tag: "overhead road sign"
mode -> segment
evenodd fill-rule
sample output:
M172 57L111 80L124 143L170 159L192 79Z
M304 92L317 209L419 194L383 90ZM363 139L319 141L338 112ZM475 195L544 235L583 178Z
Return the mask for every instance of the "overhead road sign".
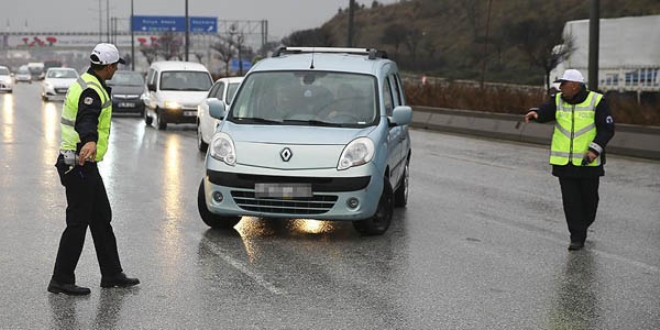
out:
M133 16L133 32L146 32L150 33L157 32L186 32L185 16L137 16ZM190 23L190 32L197 33L217 33L217 17L189 17Z
M197 33L210 33L217 34L218 21L217 17L190 17L190 32Z
M186 25L185 22L185 17L173 16L133 16L133 32L185 32Z

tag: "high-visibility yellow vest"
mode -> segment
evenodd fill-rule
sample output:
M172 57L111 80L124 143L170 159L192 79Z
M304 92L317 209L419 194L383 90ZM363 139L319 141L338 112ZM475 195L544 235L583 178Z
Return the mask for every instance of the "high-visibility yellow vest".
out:
M557 165L566 165L570 162L576 166L581 166L584 155L588 150L596 135L595 116L595 110L604 95L590 91L587 97L582 103L572 105L562 100L560 92L555 97L555 101L557 106L556 115L556 121L552 140L550 156L550 164ZM594 161L588 164L588 166L599 166L601 162L600 154Z
M69 87L64 104L62 114L61 123L62 141L60 147L61 150L76 150L76 145L81 142L79 135L74 129L78 111L78 104L80 96L84 90L91 88L98 94L101 100L101 113L98 119L98 138L97 145L96 162L102 161L108 147L108 142L110 131L112 108L112 102L108 93L96 77L88 73L84 73L78 80Z

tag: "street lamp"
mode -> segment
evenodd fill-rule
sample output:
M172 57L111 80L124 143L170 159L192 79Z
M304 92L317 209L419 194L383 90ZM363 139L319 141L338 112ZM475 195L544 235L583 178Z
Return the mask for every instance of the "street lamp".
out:
M133 0L131 0L131 18L130 22L131 36L131 70L134 71L135 69L135 54L134 33L134 5Z

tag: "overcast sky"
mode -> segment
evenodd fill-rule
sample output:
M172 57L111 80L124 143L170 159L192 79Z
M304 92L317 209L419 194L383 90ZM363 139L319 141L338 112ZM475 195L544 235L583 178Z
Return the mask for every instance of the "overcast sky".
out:
M348 7L349 0L188 0L189 16L207 16L216 17L221 20L268 20L269 30L269 39L283 37L297 30L319 27L324 22L333 17L339 9ZM101 3L104 29L106 18L106 1L109 1L110 17L129 18L131 0L2 0L0 15L0 31L25 31L26 21L28 31L36 32L99 31L99 2ZM150 15L185 16L185 0L134 0L134 15ZM372 0L356 0L357 3L371 6ZM390 4L399 0L377 0L382 4Z

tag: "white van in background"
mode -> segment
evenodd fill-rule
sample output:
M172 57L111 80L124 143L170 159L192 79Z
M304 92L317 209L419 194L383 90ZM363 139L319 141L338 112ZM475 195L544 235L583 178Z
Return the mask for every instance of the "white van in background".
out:
M197 117L197 106L207 95L213 83L211 75L204 65L197 63L173 61L162 61L152 63L148 71L145 83L147 92L144 99L145 107L144 116L146 125L151 125L155 117L158 130L165 130L168 123L196 123Z

